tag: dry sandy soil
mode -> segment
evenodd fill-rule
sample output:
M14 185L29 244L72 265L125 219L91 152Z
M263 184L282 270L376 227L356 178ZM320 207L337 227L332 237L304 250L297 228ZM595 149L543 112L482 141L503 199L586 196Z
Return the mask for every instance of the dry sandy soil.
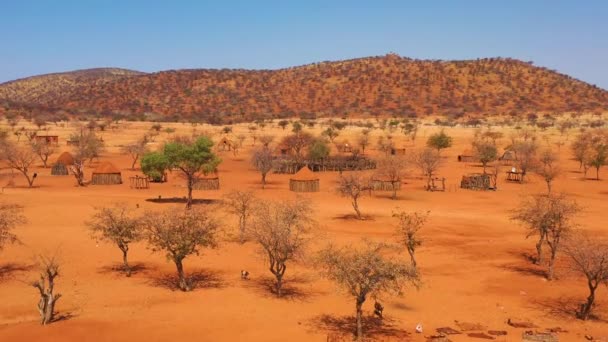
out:
M73 176L50 176L50 169L37 168L39 176L33 189L26 188L24 177L16 176L17 187L4 189L0 201L23 204L29 223L14 230L23 244L6 247L0 255L0 341L325 341L331 332L348 334L355 305L353 300L321 277L309 263L290 264L286 274L288 295L281 299L274 298L265 285L270 275L251 242L241 246L228 237L219 248L185 259L186 271L200 279L199 287L187 294L167 287L167 279L174 275L174 266L160 253L152 253L142 242L130 248L131 261L139 266L137 272L129 279L113 269L120 261L120 251L112 245L95 243L84 225L96 206L125 202L139 210L164 208L169 205L146 201L158 197L185 196L184 182L174 174L166 184L153 184L146 190L129 189L128 177L140 171L129 171L130 159L119 154L119 147L141 136L151 124L132 123L117 130L102 133L108 147L101 160L110 160L123 171L123 185L76 187ZM509 212L524 195L545 191L545 184L534 175L524 184L506 183L501 174L498 192L480 192L458 189L462 174L480 171L479 166L456 162L456 156L470 145L474 129L450 128L446 131L454 137L454 147L442 152L446 160L439 174L447 178L448 191L427 193L416 169L406 180L397 200L391 200L388 193L378 193L362 199L361 208L371 219L363 221L344 219L352 211L348 199L337 196L334 190L338 174L331 172L321 174L321 192L304 195L313 201L321 235L310 249L318 248L331 239L339 243L357 243L363 237L394 241L392 211L397 207L409 210L431 210L430 220L421 232L425 242L417 254L423 282L419 290L408 288L402 297L385 297L385 326L370 330L372 337L386 341L422 341L439 327L450 326L456 329L455 321L483 324L487 329L508 331L499 341L520 341L523 330L507 326L507 318L532 322L542 329L558 327L568 331L560 334L561 341L582 341L585 335L608 339L608 293L604 286L598 290L597 319L585 322L574 319L573 310L586 297L586 282L558 267L559 280L550 283L543 278L544 268L532 265L526 257L534 252L534 239L525 239L524 228L509 220ZM568 146L561 151L564 172L555 183L555 190L572 194L586 209L580 221L585 229L599 236L608 236L605 225L608 194L608 181L583 180L575 161L570 160ZM296 195L288 191L289 175L270 174L267 189L261 190L258 174L251 168L248 157L252 142L248 139L244 150L236 157L228 152L220 154L224 161L220 166L221 191L195 191L195 198L217 199L231 189L252 189L261 198L292 198ZM38 325L36 290L27 284L37 277L32 264L33 257L40 252L57 253L61 261L61 274L56 287L63 295L58 305L62 320L45 327ZM60 137L62 150L68 150L65 141L73 127L51 127ZM423 126L415 146L422 146L427 136L439 128ZM226 215L222 218L228 231L235 231L236 219ZM178 133L189 134L193 128L189 125L173 124ZM282 135L289 131L268 127L264 131L269 134ZM251 280L241 281L240 269L250 270ZM463 334L449 337L454 341L476 340ZM371 315L374 303L370 298L365 306L366 315ZM162 132L153 145L157 146L170 135ZM416 334L414 329L417 323L423 323L424 333ZM557 133L549 132L551 142L561 139ZM3 170L2 186L6 183L8 170ZM247 134L246 124L234 129ZM374 131L374 143L380 131ZM199 131L212 128L197 126Z

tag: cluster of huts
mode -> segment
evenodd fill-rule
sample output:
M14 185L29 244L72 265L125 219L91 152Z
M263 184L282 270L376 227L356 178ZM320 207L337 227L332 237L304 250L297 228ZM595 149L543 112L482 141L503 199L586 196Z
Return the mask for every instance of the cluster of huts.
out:
M122 184L122 177L121 172L118 168L108 161L105 161L100 163L92 172L90 185L109 185ZM51 169L51 175L56 176L65 176L70 174L70 170L75 164L75 159L73 155L68 152L63 152L56 160Z

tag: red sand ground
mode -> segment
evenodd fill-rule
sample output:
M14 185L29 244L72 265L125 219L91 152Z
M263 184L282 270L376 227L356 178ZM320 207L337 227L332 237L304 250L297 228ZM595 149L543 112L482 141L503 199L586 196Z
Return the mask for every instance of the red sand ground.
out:
M182 180L173 174L167 184L152 184L149 190L131 190L127 178L139 172L127 170L131 160L117 154L118 146L144 133L144 124L134 124L120 131L103 133L109 148L102 160L109 160L122 169L124 185L76 187L73 177L52 177L49 169L39 169L35 189L24 188L25 180L19 175L16 179L18 187L5 189L0 200L24 205L29 223L14 230L24 244L9 246L0 254L0 267L5 270L0 278L0 341L321 341L354 313L354 301L325 280L307 263L289 264L286 276L292 294L282 299L274 298L261 283L270 276L253 245L226 241L219 248L185 259L186 272L207 276L203 286L189 293L174 292L162 284L163 277L174 274L174 267L161 253L153 254L140 242L130 250L131 262L142 267L129 279L110 268L120 262L120 250L109 244L95 244L84 224L96 207L123 201L141 210L163 208L170 204L150 203L146 199L186 195ZM508 318L532 321L542 329L558 326L570 332L560 334L560 341L582 341L587 334L599 338L608 338L608 293L603 287L598 290L597 313L601 319L587 322L575 320L570 310L586 297L586 282L559 269L560 280L548 283L542 276L543 269L530 264L524 255L534 252L534 239L525 239L523 228L509 220L509 210L516 206L522 195L544 191L545 184L533 175L526 184L506 184L502 175L498 192L479 192L457 189L463 173L479 171L479 167L456 162L457 154L469 146L473 129L453 128L446 131L455 137L455 146L444 152L446 162L439 173L447 178L448 191L432 193L423 190L423 182L414 169L395 202L382 192L362 199L361 210L374 218L365 222L340 218L352 212L349 201L336 195L333 190L338 173L321 173L321 192L304 195L314 202L321 235L311 248L322 246L329 239L342 243L357 242L362 236L393 241L393 220L390 213L397 207L408 210L431 210L430 220L421 233L425 241L417 255L424 283L420 289L407 289L404 296L384 298L385 315L392 328L375 337L384 341L401 340L405 331L413 341L422 341L438 327L449 326L456 328L454 321L481 323L489 329L509 331L500 341L520 341L522 329L511 328L505 323ZM555 190L572 194L586 209L581 221L583 228L599 236L607 236L605 224L608 181L581 180L576 163L569 159L569 147L563 146L562 153L564 173L555 183ZM289 175L269 175L267 190L261 190L258 174L249 167L248 148L235 158L230 152L221 153L224 162L220 166L221 191L195 191L195 198L216 199L231 189L253 189L262 198L293 198L295 194L288 191ZM36 270L29 267L36 253L57 251L62 266L56 289L63 294L57 309L69 318L44 327L38 324L36 290L27 284L36 278ZM423 127L416 144L421 146L434 127ZM235 231L236 219L226 215L223 220L228 230ZM251 272L251 281L240 281L240 269ZM414 328L419 321L424 327L424 334L414 334ZM473 340L464 334L450 337L453 341ZM365 306L366 314L372 315L373 300L369 299ZM181 133L189 133L191 126L175 125ZM281 129L265 129L276 134L285 134ZM70 129L62 128L60 133L65 139ZM560 138L553 132L551 140ZM167 136L163 133L156 144Z

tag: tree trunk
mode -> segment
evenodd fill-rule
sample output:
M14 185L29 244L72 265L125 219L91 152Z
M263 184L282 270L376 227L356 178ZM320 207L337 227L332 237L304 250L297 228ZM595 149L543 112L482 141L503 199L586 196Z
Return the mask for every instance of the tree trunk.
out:
M552 185L551 182L552 181L546 181L548 190L548 193L551 194L552 187L550 186Z
M599 178L599 174L600 166L597 166L596 169L596 180L597 180L601 179Z
M540 236L539 240L536 245L537 255L535 262L535 264L540 265L542 262L542 246L545 240L545 235L544 233Z
M193 175L188 175L187 181L187 185L188 191L186 208L189 209L192 207L192 193L193 189L194 177Z
M358 202L356 198L352 200L352 205L356 213L357 218L359 219L363 218L361 216L361 213L358 207Z
M240 217L239 220L240 238L240 242L242 245L245 241L245 219L244 217Z
M364 298L363 300L357 299L356 306L356 340L360 342L363 338L362 316L362 306L364 302Z
M262 189L265 189L266 181L266 173L262 173Z
M595 291L597 287L598 283L594 284L593 283L592 281L588 281L588 285L590 293L588 297L587 298L587 302L581 305L581 309L579 313L578 314L579 318L583 320L587 320L589 317L591 313L594 304L595 296Z
M556 254L557 250L553 248L551 248L551 255L550 257L548 271L547 276L548 280L553 280L554 278L554 267Z
M414 268L418 267L417 266L416 260L415 257L415 253L414 249L408 247L407 249L408 251L409 257L410 255L411 262Z
M191 289L186 279L183 268L182 260L180 259L174 261L177 269L178 275L178 286L180 290L186 292L191 290Z
M136 164L139 157L139 156L135 157L134 156L131 168L131 170L135 170L135 164Z
M123 254L123 262L124 268L126 272L126 276L129 277L132 275L132 270L128 262L128 246L124 246L120 248Z

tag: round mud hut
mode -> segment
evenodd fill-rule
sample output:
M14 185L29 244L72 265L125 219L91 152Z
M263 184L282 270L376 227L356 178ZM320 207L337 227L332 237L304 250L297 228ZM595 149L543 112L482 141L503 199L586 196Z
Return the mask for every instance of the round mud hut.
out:
M217 173L211 173L207 175L200 176L196 179L193 185L193 189L196 190L219 190L220 186L219 177Z
M296 173L290 178L290 191L299 192L319 192L319 177L310 170L308 166L304 166Z
M75 164L74 157L68 152L63 152L58 158L56 162L53 165L51 171L51 175L58 176L69 175L69 167Z
M92 173L91 184L96 185L111 185L122 184L121 173L119 169L115 167L112 163L108 162L101 162L97 167Z

